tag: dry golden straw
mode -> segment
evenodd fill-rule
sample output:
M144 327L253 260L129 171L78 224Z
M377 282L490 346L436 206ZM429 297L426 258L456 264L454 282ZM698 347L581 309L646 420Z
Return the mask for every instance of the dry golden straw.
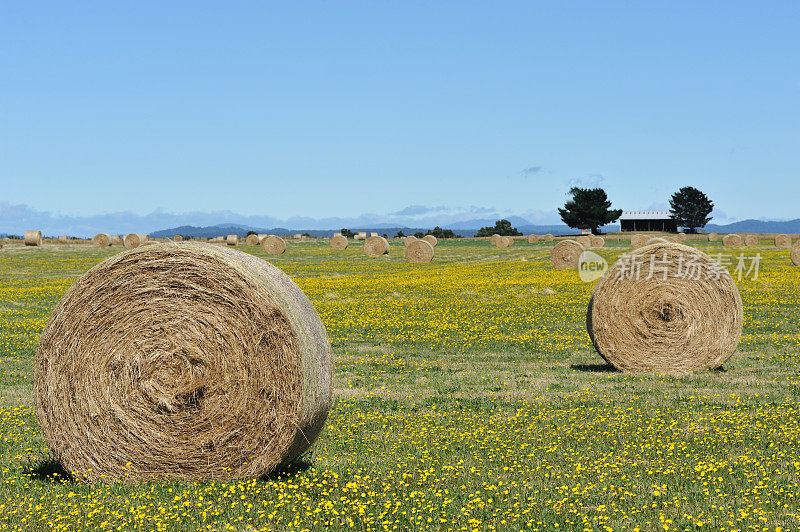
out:
M430 262L434 256L434 248L430 243L423 239L418 239L406 245L405 252L405 257L408 262L415 263L426 263Z
M147 236L134 233L132 233L125 236L123 240L124 246L125 248L132 249L140 246L147 242L148 240Z
M514 245L515 241L513 237L509 236L505 236L504 235L503 240L504 245L500 247L510 247Z
M686 242L688 238L687 234L683 233L679 233L673 237L674 241L678 243L682 243Z
M723 246L728 247L739 247L744 244L744 240L742 236L738 234L729 234L722 238Z
M774 244L776 247L788 249L792 247L792 240L791 236L785 234L775 235Z
M651 237L645 234L636 234L631 236L631 245L633 249L637 249L643 247Z
M228 246L237 246L238 244L239 239L238 235L232 234L231 234L226 237L225 241Z
M122 245L124 244L123 239L120 235L111 235L111 244L114 245Z
M207 479L256 478L294 460L316 440L330 408L332 365L330 343L321 320L308 299L287 275L260 258L226 248L192 243L163 243L122 253L98 265L73 284L55 310L40 339L35 362L34 395L37 416L46 441L63 467L89 479Z
M337 235L332 237L330 243L331 248L335 250L339 250L339 251L347 249L348 245L348 239L341 235Z
M91 241L93 245L101 247L107 247L111 245L111 238L109 234L103 233L99 233L93 237Z
M173 236L173 241L176 242L182 242L184 239L182 235L177 234Z
M664 237L652 237L646 241L645 245L651 245L657 243L666 243L671 241L668 238Z
M540 237L534 234L530 235L528 235L527 240L528 243L536 243L538 242Z
M384 237L378 236L369 236L364 243L364 250L367 255L372 256L378 256L390 253L389 252L389 243ZM426 239L421 239L426 241Z
M489 239L490 243L495 246L499 248L503 241L503 236L502 236L498 234L493 234Z
M589 249L591 246L591 238L588 236L580 236L574 239L585 249Z
M262 250L268 254L278 255L283 254L286 250L286 244L284 240L280 237L274 235L270 235L262 239L260 243Z
M583 246L576 241L569 239L565 239L556 244L551 251L550 258L551 263L555 269L560 270L573 269L577 269L580 257L584 250Z
M540 236L540 240L544 240L545 241L550 242L554 240L554 236L551 234L547 234L541 237Z
M594 248L600 248L604 247L605 243L605 239L603 237L599 236L593 236L590 238L591 242L591 247Z
M24 246L41 246L42 242L42 233L37 230L27 230L24 234Z
M57 241L59 243L69 243L69 237L65 235L60 235L62 236L58 236Z
M405 245L409 245L412 242L416 241L417 239L416 237L412 235L409 235L404 237L404 243Z
M792 263L796 266L800 266L800 240L791 248L791 253L790 255Z
M711 242L715 242L719 240L719 235L716 233L709 233L708 236L708 241Z
M254 246L259 244L260 240L257 234L248 234L244 242L248 245Z
M587 328L597 352L609 363L622 371L648 371L681 375L696 370L718 368L730 358L738 346L743 326L743 309L739 291L729 273L709 256L691 247L673 243L657 243L632 252L622 258L609 269L594 288L587 315Z
M758 244L758 238L756 235L752 234L747 234L744 238L744 242L745 246L750 246L748 247L757 246Z
M438 241L436 237L432 235L424 235L423 240L427 241L431 246L436 247L438 243Z

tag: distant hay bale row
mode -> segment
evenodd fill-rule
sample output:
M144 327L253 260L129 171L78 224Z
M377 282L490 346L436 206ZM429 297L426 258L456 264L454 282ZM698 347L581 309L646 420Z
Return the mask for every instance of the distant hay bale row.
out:
M430 262L434 256L434 246L424 239L415 239L406 246L405 251L405 257L408 262L415 263L426 263Z
M263 251L268 254L277 255L283 254L286 250L286 244L284 239L280 237L273 235L269 235L260 240L260 245Z
M366 239L364 246L364 252L369 256L377 256L384 255L389 253L389 243L384 237L378 236L371 236Z
M728 247L741 247L744 243L744 239L741 235L737 234L726 234L722 240L723 246Z
M738 289L730 274L709 256L689 246L668 242L657 242L626 255L610 268L595 286L587 312L587 329L598 354L610 364L623 371L647 371L681 375L696 370L717 368L730 358L738 346L743 327L743 308ZM689 260L701 275L685 275L685 265ZM637 265L636 275L631 275L633 263ZM709 275L705 272L713 272L720 275Z
M577 269L581 255L584 251L583 246L575 240L570 239L566 239L557 243L553 248L550 254L550 260L553 267L558 270Z
M41 231L35 230L26 230L24 234L24 246L41 246L42 242L42 235Z
M554 240L554 236L551 234L542 235L538 235L532 234L527 237L527 242L529 243L546 242L550 242Z
M62 235L57 237L57 242L60 243L69 243L70 241L69 237L65 235Z

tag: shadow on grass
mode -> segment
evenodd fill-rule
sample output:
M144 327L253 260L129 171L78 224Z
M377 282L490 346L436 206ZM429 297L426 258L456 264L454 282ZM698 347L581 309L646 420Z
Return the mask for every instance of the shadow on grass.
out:
M29 477L35 480L57 483L71 483L75 481L73 475L65 469L59 461L52 459L45 459L38 462L32 462L27 473Z
M273 471L260 477L260 481L283 481L294 477L306 471L313 465L310 460L300 459L288 465Z
M606 363L604 364L572 364L570 368L577 371L590 372L605 372L609 373L618 372L618 370L610 364Z

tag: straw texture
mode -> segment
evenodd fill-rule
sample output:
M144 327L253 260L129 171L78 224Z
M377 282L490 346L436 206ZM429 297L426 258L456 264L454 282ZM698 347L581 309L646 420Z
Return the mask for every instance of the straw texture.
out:
M743 306L736 284L728 272L707 255L691 247L673 243L657 243L632 252L613 265L595 286L587 314L587 328L596 350L607 362L624 371L650 371L680 375L696 370L717 368L729 359L738 346L743 326Z
M407 245L412 242L416 241L417 239L416 237L412 235L409 235L404 237L404 244Z
M274 235L270 235L262 239L260 243L262 250L269 254L277 255L282 254L286 251L286 244L284 240L280 237Z
M545 241L550 242L554 240L554 236L551 234L547 234L541 237L540 236L540 240L544 240Z
M24 246L41 246L42 242L42 233L37 230L27 230L24 234Z
M202 479L255 478L297 458L314 442L326 419L330 405L332 367L330 345L324 326L308 299L290 278L264 260L226 248L192 243L163 243L122 253L98 265L73 284L55 310L40 339L35 362L34 394L37 417L48 445L66 469L86 476L87 480L118 478L130 481L155 477L169 479Z
M800 240L791 248L791 253L790 255L792 263L797 266L800 266Z
M716 233L710 233L706 236L708 236L708 241L711 242L715 242L719 240L719 235Z
M389 253L389 243L383 236L369 236L364 243L364 251L369 256L379 256Z
M788 235L785 234L775 235L774 244L776 247L790 249L792 246L792 238Z
M123 240L124 246L125 248L132 249L140 246L149 240L146 235L132 233L125 236Z
M347 249L348 245L348 239L342 235L338 235L331 238L330 245L332 249L341 251Z
M574 239L585 249L589 249L591 246L591 238L588 236L580 236Z
M239 241L239 236L235 234L231 234L226 237L225 241L228 246L237 246Z
M431 246L436 247L438 243L438 241L436 237L432 235L425 235L422 240L426 240Z
M496 247L500 247L503 242L503 236L502 236L498 234L493 234L489 239L490 243Z
M249 234L245 239L245 243L248 245L255 246L259 244L260 240L257 234Z
M756 235L752 234L748 234L744 236L744 242L745 246L753 247L758 245L758 238Z
M408 262L413 263L430 263L434 256L434 248L430 243L423 239L417 239L406 246L405 251L405 257Z
M722 242L725 247L739 247L744 244L744 240L742 236L738 234L729 234L722 238Z
M106 247L111 246L111 238L109 234L103 233L99 233L93 237L91 241L93 245L101 247Z
M576 240L566 239L557 243L553 248L550 255L550 261L554 268L558 270L577 269L580 257L584 249Z
M593 236L590 238L591 242L591 247L594 248L601 248L605 246L605 239L601 236Z
M637 249L643 247L651 237L647 235L641 234L634 234L631 238L631 245L633 249Z
M527 236L527 242L530 243L537 243L539 240L539 236L537 235L532 234Z

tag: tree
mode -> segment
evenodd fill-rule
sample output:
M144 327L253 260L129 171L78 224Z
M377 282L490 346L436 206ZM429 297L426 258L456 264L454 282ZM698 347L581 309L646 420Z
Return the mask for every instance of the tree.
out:
M559 208L558 211L563 222L569 227L579 229L590 229L593 234L599 234L599 227L617 220L622 214L622 209L611 209L611 203L607 198L606 192L602 188L586 189L573 186L568 192L573 198L566 202L564 208Z
M688 233L696 233L697 227L704 227L712 218L707 216L712 212L714 205L712 201L701 191L691 186L683 187L677 192L673 194L670 200L670 211L672 216L680 227L686 228Z
M396 233L395 237L397 238L401 238L405 237L405 235L402 230L400 230Z
M347 238L353 238L355 235L355 233L348 229L345 228L341 229L341 235Z
M520 236L523 234L513 227L512 228L511 222L505 219L495 221L495 227L483 227L478 230L475 235L477 237L483 237L492 236L494 233L502 236Z
M461 238L461 235L456 235L452 230L448 229L443 229L437 225L433 230L428 230L425 235L431 235L438 239L451 238Z
M253 235L257 235L258 233L252 230L249 230L246 235L247 236Z

